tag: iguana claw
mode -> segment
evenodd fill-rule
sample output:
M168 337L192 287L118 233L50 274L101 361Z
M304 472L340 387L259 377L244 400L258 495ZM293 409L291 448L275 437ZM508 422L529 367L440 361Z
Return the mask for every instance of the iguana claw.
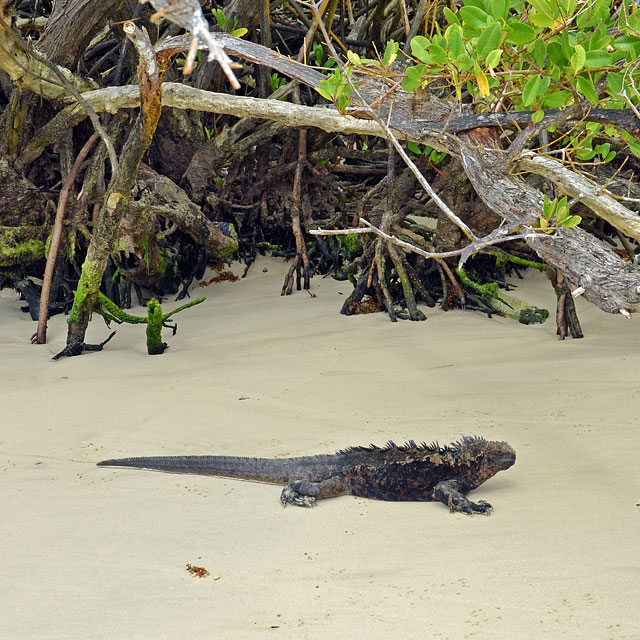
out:
M295 490L289 485L284 488L280 497L283 507L285 507L289 504L301 507L314 507L317 503L316 499L311 496L301 494Z

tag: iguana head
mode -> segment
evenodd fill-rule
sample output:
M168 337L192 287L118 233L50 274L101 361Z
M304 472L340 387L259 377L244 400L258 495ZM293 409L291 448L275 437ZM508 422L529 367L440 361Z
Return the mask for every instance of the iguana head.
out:
M466 479L471 488L476 488L502 470L508 469L515 463L516 454L513 448L506 442L494 441L488 441L483 438L472 436L474 437L464 437L457 446L457 452L459 459L459 474Z

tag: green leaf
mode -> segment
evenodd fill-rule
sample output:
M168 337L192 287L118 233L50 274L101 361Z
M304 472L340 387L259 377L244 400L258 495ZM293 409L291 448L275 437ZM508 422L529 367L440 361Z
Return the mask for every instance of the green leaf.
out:
M527 82L524 87L522 94L522 102L525 107L529 106L534 104L537 98L542 82L541 76L537 75L533 75Z
M489 17L485 11L477 7L470 6L467 6L460 8L459 13L464 23L476 29L483 29L486 27Z
M601 34L599 34L597 29L590 39L586 48L591 51L600 50L613 51L609 48L613 43L613 36L611 36L607 33Z
M541 85L539 91L539 95L543 97L546 95L547 90L549 87L551 82L551 78L549 76L543 75L545 76L541 76Z
M568 102L572 99L572 95L569 91L563 90L558 90L551 93L547 93L544 98L542 103L545 108L558 108L566 106Z
M360 56L356 53L350 50L347 53L347 59L350 64L354 66L363 66L363 62Z
M640 55L640 44L636 44L628 50L626 56L627 61L631 63L635 63Z
M547 16L540 13L534 12L529 13L529 19L532 24L537 27L541 27L545 28L554 27L556 24L556 19Z
M339 105L349 103L352 90L341 71L334 71L327 79L320 82L320 88L316 88L317 92L326 99L336 102L339 109L344 109ZM350 70L347 70L347 74L350 74Z
M472 59L466 52L456 57L455 61L455 65L460 69L464 71L469 71L473 68L474 64Z
M442 48L446 48L447 46L447 40L445 36L440 33L440 29L438 29L436 34L432 36L432 44L436 44Z
M541 38L535 42L533 53L536 64L541 68L544 68L547 55L545 41Z
M534 8L536 12L545 15L549 17L553 17L554 13L551 6L547 0L530 0L530 5Z
M628 26L633 32L638 33L640 30L640 19L635 12L627 15L626 20Z
M595 68L606 67L613 63L613 56L605 50L593 50L586 53L586 59L585 66L588 68Z
M490 0L490 4L491 14L494 18L501 18L505 20L508 16L509 4L507 0Z
M564 221L562 225L565 228L572 228L578 226L582 220L581 216L577 215L572 215L567 218Z
M638 43L638 38L628 35L624 35L615 39L613 44L616 50L622 52L626 52Z
M324 52L323 47L321 44L314 42L313 45L313 52L315 60L317 66L322 66L324 58Z
M499 23L495 22L485 29L479 38L476 45L476 52L479 59L484 58L492 51L499 47L502 37L501 31Z
M519 45L531 42L536 38L536 33L530 25L521 23L514 20L507 21L507 27L509 28L510 32L506 39L507 43Z
M331 94L323 87L323 83L327 81L321 81L320 86L321 87L314 87L317 92L324 98L330 101L332 100Z
M383 57L382 64L386 66L393 63L396 59L399 48L399 44L391 39L387 44L385 50Z
M415 36L411 41L411 48L412 54L422 62L427 63L427 64L431 62L431 57L427 51L427 47L431 44L429 40L423 36Z
M535 124L542 121L544 117L545 113L544 110L540 109L533 114L532 113L531 119L534 124Z
M450 24L460 24L459 20L455 13L448 8L449 7L444 7L443 10L443 14L449 23Z
M556 198L551 200L544 194L543 209L543 217L547 220L551 220L555 214L558 206L558 202Z
M500 62L502 54L502 49L495 49L489 53L486 58L486 65L488 69L494 69Z
M576 45L575 50L573 54L570 59L570 63L574 73L578 73L585 65L586 56L584 48L580 45Z
M575 37L571 37L568 31L564 30L562 33L560 40L563 52L566 58L569 59L573 55L575 44Z
M422 155L422 150L418 144L410 140L407 144L408 149L412 152L418 155Z
M614 72L609 72L607 76L607 80L609 92L611 96L618 96L622 90L623 86L623 77L621 74Z
M433 164L437 164L441 162L448 154L445 152L438 152L434 150L433 149L429 155L429 161L433 163ZM425 148L425 152L426 154L426 150Z
M462 28L458 25L450 25L445 32L445 38L447 42L447 47L451 58L453 59L465 52L462 37Z
M405 78L403 78L401 85L404 90L408 92L415 91L421 84L423 75L426 69L424 65L419 64L407 68L405 72Z
M576 86L579 92L590 102L594 105L597 105L599 101L598 96L596 92L594 84L589 75L581 75L576 78Z
M550 60L558 67L563 68L568 65L568 58L564 55L561 44L558 41L548 42L547 50Z
M574 13L576 8L577 2L576 0L559 0L559 6L564 14L570 16Z
M594 158L596 154L594 150L589 148L581 148L576 151L577 157L583 161L588 161Z
M449 58L447 51L441 47L435 44L431 44L428 49L428 51L431 56L434 63L438 65L444 65L448 62Z

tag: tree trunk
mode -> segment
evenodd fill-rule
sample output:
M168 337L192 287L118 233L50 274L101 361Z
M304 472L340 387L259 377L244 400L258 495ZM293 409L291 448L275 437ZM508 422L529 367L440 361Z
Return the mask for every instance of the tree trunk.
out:
M52 12L37 44L37 49L46 54L48 58L63 66L73 70L84 52L92 37L107 23L109 18L121 3L121 0L57 0L53 4Z
M153 137L161 111L161 91L162 73L156 61L146 32L142 33L131 23L125 23L125 31L138 49L140 57L138 74L141 102L140 113L120 155L119 166L110 183L93 232L74 299L74 303L69 320L66 348L59 355L78 355L83 351L85 334L92 311L97 301L101 281L109 256L114 249L117 232L128 202L131 190L137 179L138 168L143 156Z

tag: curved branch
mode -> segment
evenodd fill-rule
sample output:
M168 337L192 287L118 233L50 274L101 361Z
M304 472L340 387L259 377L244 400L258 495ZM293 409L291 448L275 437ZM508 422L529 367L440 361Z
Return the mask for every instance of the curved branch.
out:
M530 152L526 152L517 159L516 164L517 169L543 176L555 184L561 192L577 199L599 216L630 237L640 241L640 216L623 205L600 188L575 172L568 169L556 160Z

